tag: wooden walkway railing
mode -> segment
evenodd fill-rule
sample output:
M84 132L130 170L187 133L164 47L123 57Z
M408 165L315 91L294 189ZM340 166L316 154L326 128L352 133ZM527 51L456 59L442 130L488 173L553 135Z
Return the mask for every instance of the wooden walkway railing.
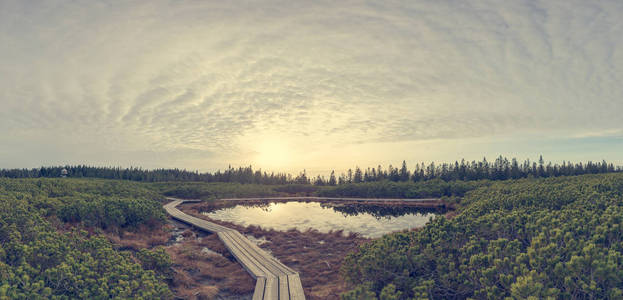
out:
M236 230L229 228L201 219L186 214L175 207L185 201L192 202L194 200L184 200L172 198L168 198L171 202L165 205L164 208L171 217L180 221L209 232L217 234L219 238L243 267L256 279L256 284L253 296L253 300L266 299L276 299L280 300L289 299L305 299L299 274L285 265L250 241Z

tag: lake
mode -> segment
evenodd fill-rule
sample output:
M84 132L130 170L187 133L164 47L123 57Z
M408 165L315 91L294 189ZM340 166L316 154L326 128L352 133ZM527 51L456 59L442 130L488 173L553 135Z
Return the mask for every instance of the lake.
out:
M357 204L339 205L315 202L282 202L251 206L241 204L231 207L203 213L204 215L216 220L225 221L244 226L255 225L267 229L271 228L276 230L283 231L293 228L303 231L311 228L323 232L342 230L347 233L352 232L358 233L365 237L376 238L388 233L408 229L422 227L432 218L439 214L438 210L407 207L401 207Z

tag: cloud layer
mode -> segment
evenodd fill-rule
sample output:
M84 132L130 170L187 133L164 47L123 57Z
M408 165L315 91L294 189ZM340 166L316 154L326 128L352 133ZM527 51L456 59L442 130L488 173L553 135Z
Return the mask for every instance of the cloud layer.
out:
M409 145L436 142L458 146L475 140L496 141L501 137L527 140L621 135L623 104L623 1L381 1L158 1L1 1L0 8L0 134L0 165L9 167L81 162L99 164L215 169L231 164L257 163L267 142L289 147L289 166L330 168L355 163L354 157L371 163L391 159L447 159L435 155L435 149L408 152Z

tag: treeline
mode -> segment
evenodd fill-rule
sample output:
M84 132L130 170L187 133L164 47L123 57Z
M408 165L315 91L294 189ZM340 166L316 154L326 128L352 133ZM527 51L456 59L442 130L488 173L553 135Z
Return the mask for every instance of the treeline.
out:
M464 181L479 180L499 180L516 179L532 177L541 178L619 172L623 171L622 167L605 161L580 163L564 162L560 164L544 161L541 156L538 161L533 162L528 159L520 163L516 158L509 159L501 156L491 163L485 158L481 161L469 161L464 160L448 163L436 164L432 162L428 164L421 163L410 169L404 160L400 168L389 165L386 169L381 166L364 169L357 167L339 175L332 171L328 178L323 176L309 177L305 171L295 176L287 173L269 173L260 169L254 170L252 166L235 168L230 166L225 171L205 172L192 171L177 169L158 169L150 170L139 168L97 167L84 165L70 166L45 167L29 169L0 169L0 177L19 178L61 177L65 169L68 177L80 178L84 177L127 180L145 182L213 182L278 185L291 184L312 184L321 186L326 185L332 186L344 184L382 181L386 180L397 182L412 181L416 182L437 179L448 181L460 180Z
M92 178L115 179L145 182L166 182L170 181L195 182L230 182L248 184L277 184L300 183L309 183L306 177L296 176L284 173L268 173L261 170L253 170L252 166L235 168L230 167L226 170L222 171L199 173L201 172L176 169L157 169L149 170L140 168L98 167L83 165L65 166L45 167L29 169L0 169L0 177L17 178L38 178L45 177L56 178L66 175L67 177L78 178L88 177ZM67 170L67 174L63 174L63 170Z
M467 181L488 179L489 180L501 180L527 178L529 177L540 178L621 172L623 168L604 161L600 162L574 163L564 161L561 165L550 162L545 162L541 155L538 162L532 162L528 159L520 163L516 158L509 159L500 155L495 161L490 162L485 158L481 161L473 161L469 162L464 160L448 163L436 164L432 162L427 165L423 163L417 164L414 169L409 169L405 161L397 168L390 165L385 169L380 165L376 168L368 168L363 170L356 166L355 170L350 169L336 178L335 172L331 173L329 180L319 176L313 180L314 184L321 185L338 185L348 183L356 183L382 181L387 180L396 182L412 181L416 182L437 179L448 181L460 180Z

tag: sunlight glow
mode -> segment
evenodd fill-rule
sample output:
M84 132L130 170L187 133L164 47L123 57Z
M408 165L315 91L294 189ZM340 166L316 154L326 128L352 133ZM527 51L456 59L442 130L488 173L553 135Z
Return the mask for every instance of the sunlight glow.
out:
M277 169L285 167L292 161L292 157L291 153L290 148L284 141L277 138L265 138L260 141L256 150L257 154L255 160L259 166L266 168L273 169Z

